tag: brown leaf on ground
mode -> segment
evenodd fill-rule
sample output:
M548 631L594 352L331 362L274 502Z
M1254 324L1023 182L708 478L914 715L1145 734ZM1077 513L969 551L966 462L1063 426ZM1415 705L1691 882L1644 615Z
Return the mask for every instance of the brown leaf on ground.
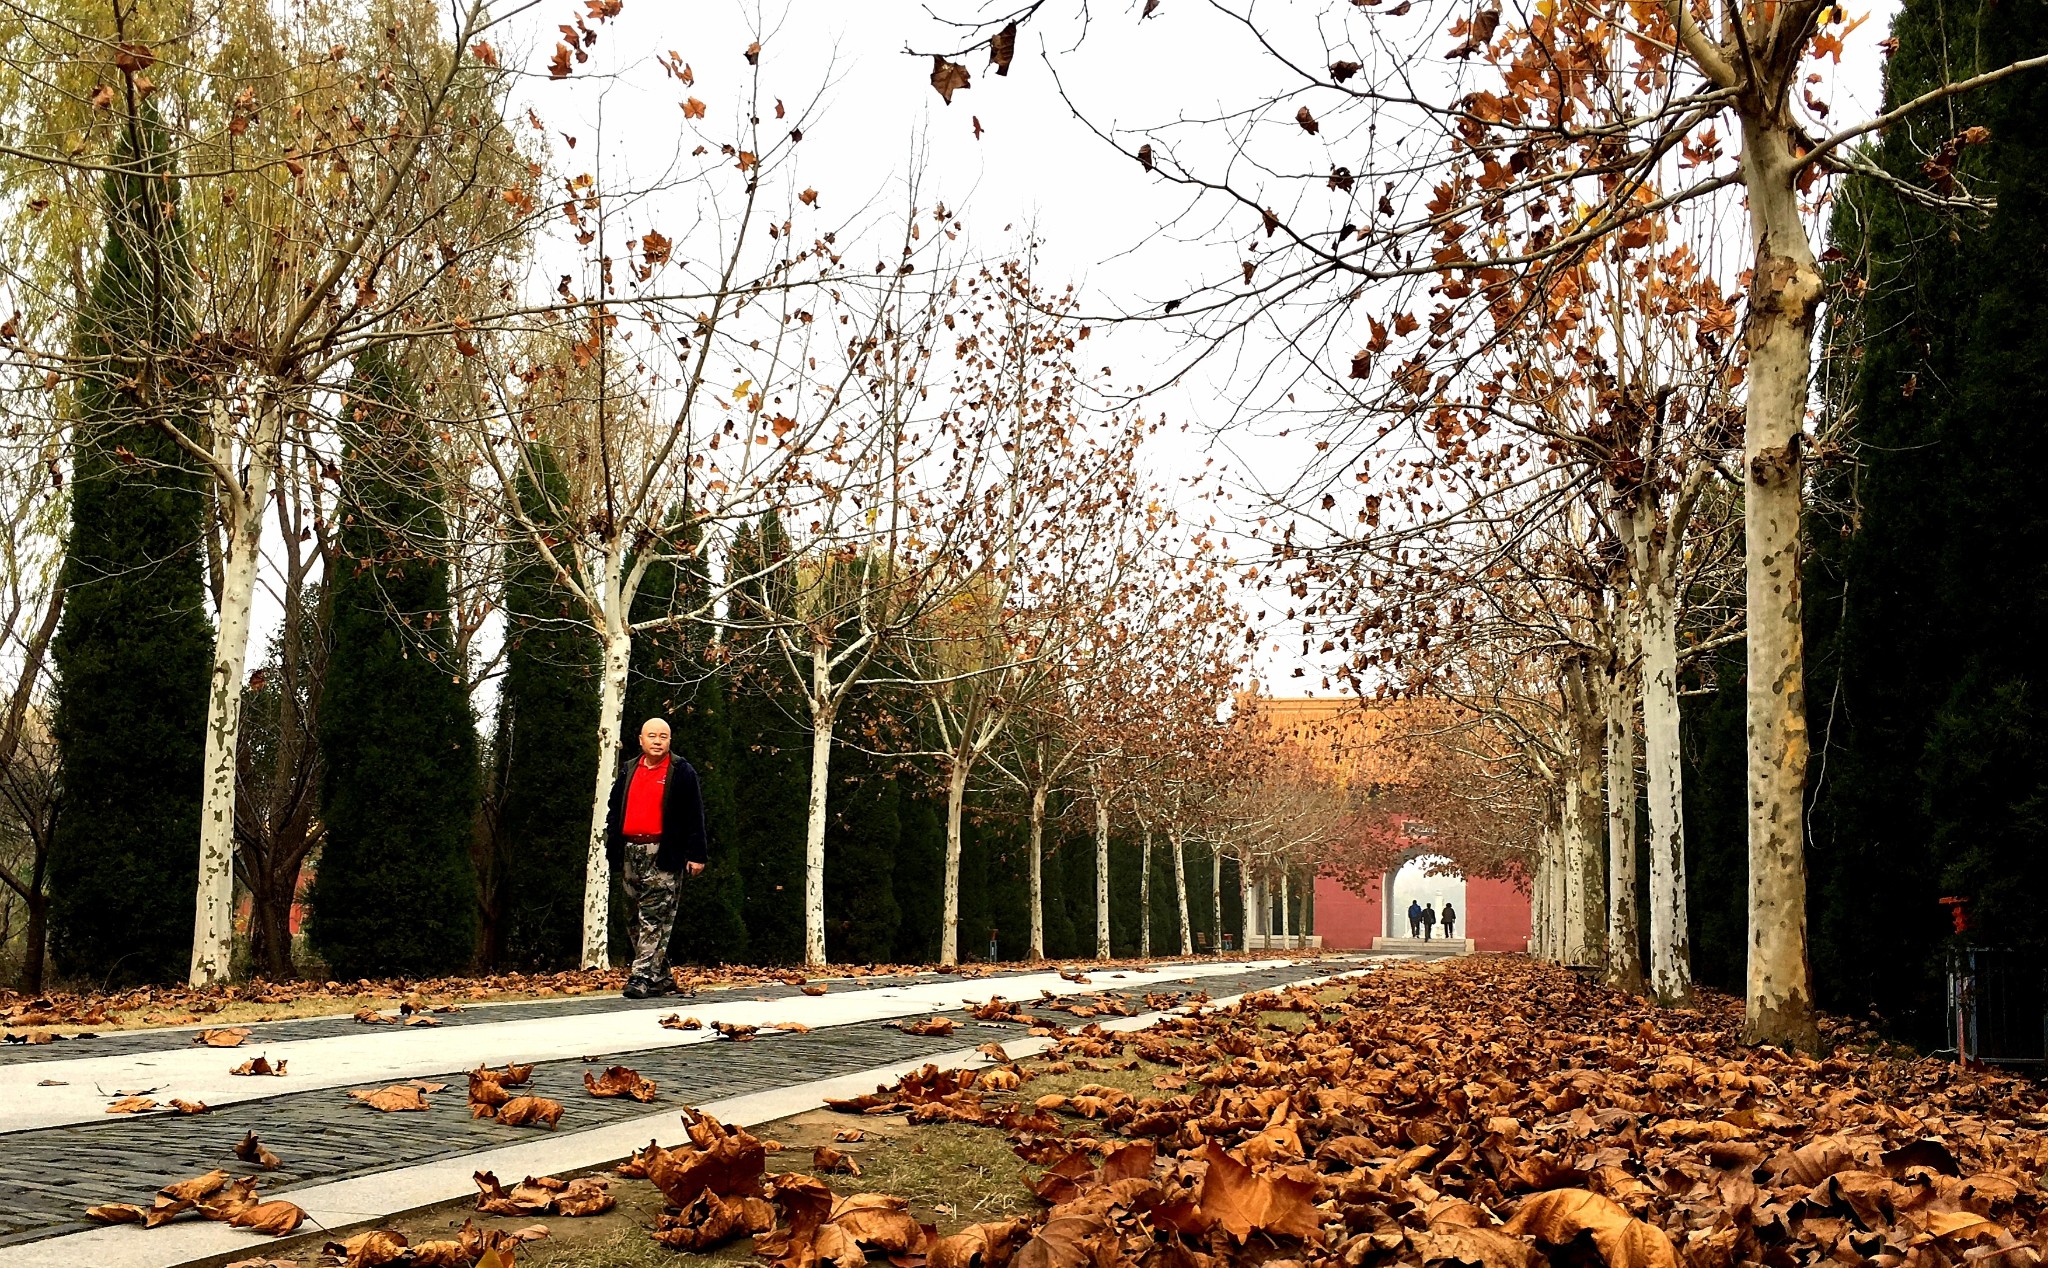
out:
M248 1229L254 1232L280 1237L296 1230L306 1219L305 1211L293 1203L282 1199L274 1199L269 1201L253 1202L238 1208L227 1221L231 1226Z
M375 1229L340 1240L327 1242L322 1253L340 1258L343 1268L382 1268L386 1265L405 1262L416 1264L423 1261L407 1253L411 1248L404 1235L394 1230Z
M1526 1199L1503 1230L1512 1235L1528 1235L1552 1245L1566 1246L1582 1233L1589 1233L1608 1268L1678 1268L1677 1254L1668 1236L1662 1230L1633 1217L1608 1197L1582 1189L1559 1189L1536 1194Z
M905 1021L897 1023L897 1028L907 1034L921 1036L947 1036L952 1034L956 1028L956 1024L952 1019L941 1016L934 1016L922 1021L914 1022Z
M600 1077L585 1071L583 1082L591 1096L601 1098L626 1097L642 1103L652 1103L657 1097L657 1084L627 1067L615 1065L607 1068Z
M973 1224L938 1241L929 1254L929 1268L1005 1268L1018 1249L1030 1235L1030 1227L1024 1219Z
M274 1063L269 1062L266 1056L258 1056L231 1070L230 1075L255 1076L284 1076L288 1062L284 1060Z
M481 1171L474 1174L473 1179L479 1191L474 1208L484 1214L509 1216L549 1214L553 1211L558 1189L529 1176L508 1192L492 1172Z
M814 1149L813 1162L813 1170L820 1173L841 1173L858 1177L862 1170L854 1159L841 1151L825 1145L819 1145Z
M354 1020L361 1024L372 1025L383 1024L394 1025L398 1024L398 1018L384 1015L374 1008L366 1007L359 1010L353 1014Z
M714 1021L712 1028L719 1036L728 1040L744 1042L751 1041L760 1028L756 1025L738 1024L720 1021Z
M802 986L800 990L806 996L816 997L825 995L828 991L828 985L821 983ZM814 201L814 197L805 201Z
M551 1129L555 1128L563 1113L563 1105L548 1098L533 1096L521 1096L508 1101L497 1108L496 1117L500 1123L509 1126L544 1125Z
M260 1141L256 1133L252 1129L234 1148L235 1155L242 1160L268 1170L273 1170L281 1165L281 1160Z
M142 1113L156 1108L156 1102L151 1098L139 1096L127 1096L119 1099L108 1105L105 1112L112 1114Z
M233 1027L229 1028L205 1029L198 1032L194 1039L195 1043L218 1048L230 1048L240 1046L252 1032L248 1027Z
M420 1089L409 1084L396 1084L373 1090L355 1089L348 1092L349 1097L374 1109L385 1112L426 1111L431 1107Z
M1207 1164L1196 1199L1204 1216L1214 1220L1242 1244L1255 1232L1284 1237L1311 1238L1317 1234L1320 1222L1315 1210L1316 1185L1290 1175L1257 1175L1251 1168L1212 1142L1206 1146L1203 1156Z
M711 1191L723 1197L759 1196L765 1163L764 1143L743 1129L729 1129L706 1114L690 1126L692 1144L670 1151L652 1145L640 1156L648 1177L673 1205L686 1208L700 1193Z
M124 1203L109 1203L86 1208L85 1214L88 1219L103 1223L142 1223L146 1217L146 1211L140 1206Z
M774 1209L761 1197L725 1197L706 1189L676 1214L658 1214L653 1239L674 1251L704 1251L723 1244L744 1233L764 1234L775 1226Z
M555 1209L558 1214L567 1217L584 1217L600 1214L613 1208L617 1202L615 1196L610 1193L607 1181L601 1177L585 1176L573 1180L556 1196Z
M185 1100L180 1098L173 1098L168 1103L168 1107L177 1115L187 1116L207 1113L209 1108L205 1103Z

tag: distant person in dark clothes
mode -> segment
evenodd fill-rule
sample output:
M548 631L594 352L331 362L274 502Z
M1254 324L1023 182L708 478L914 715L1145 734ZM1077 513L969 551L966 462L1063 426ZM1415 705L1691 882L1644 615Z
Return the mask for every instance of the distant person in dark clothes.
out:
M1433 904L1424 906L1421 918L1422 922L1423 940L1428 941L1432 940L1435 925L1437 921L1437 917Z
M640 728L640 756L617 778L608 801L607 844L612 867L622 880L635 952L624 993L629 1000L674 993L675 986L668 970L668 951L677 911L682 873L700 875L708 860L707 830L699 780L691 764L670 752L671 730L663 718L650 718Z
M1419 938L1422 934L1422 908L1419 900L1412 900L1407 913L1411 932L1410 938Z
M1458 914L1454 906L1447 901L1441 913L1440 918L1446 938L1451 939L1455 937L1455 930Z

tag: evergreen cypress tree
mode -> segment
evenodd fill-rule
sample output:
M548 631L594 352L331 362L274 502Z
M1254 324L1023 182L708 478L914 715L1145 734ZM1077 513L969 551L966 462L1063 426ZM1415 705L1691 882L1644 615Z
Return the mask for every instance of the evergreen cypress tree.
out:
M675 962L705 964L743 962L747 957L744 893L739 861L727 678L721 665L715 660L707 625L695 623L637 634L626 697L624 762L635 758L637 729L650 716L669 720L673 750L697 770L704 799L710 861L701 876L685 876L671 950ZM630 616L636 622L701 607L712 591L709 570L700 552L681 564L665 559L650 561L635 597ZM701 543L701 530L684 508L675 516L676 547L695 552Z
M731 684L731 763L735 805L736 852L740 861L750 959L758 963L789 963L802 960L804 929L803 893L810 737L801 701L785 681L786 669L770 660L777 652L753 642L736 646ZM771 513L762 516L757 532L742 528L732 546L730 568L735 577L760 571L764 561L786 553L790 545L778 519ZM765 588L785 584L778 575L756 582L736 596L741 613L783 607Z
M476 880L469 854L479 792L476 734L451 635L445 513L431 483L431 443L410 378L381 348L359 355L346 399L348 439L342 462L343 529L332 591L333 639L320 716L325 772L320 805L326 833L310 896L309 938L334 975L343 979L386 975L433 976L470 965L477 941Z
M894 958L899 963L919 964L937 961L941 943L943 908L945 829L945 791L923 770L913 770L899 780L899 832L893 887L900 915Z
M895 858L901 842L900 789L893 759L874 755L849 743L834 758L832 777L835 787L829 800L826 836L825 902L828 957L834 962L883 963L890 961L902 919L893 888ZM858 710L841 724L852 727L847 737L859 744Z
M1871 157L1905 180L1924 180L1923 160L1968 125L1988 125L1991 143L1962 151L1962 171L1998 203L1989 225L1907 204L1880 182L1856 177L1845 188L1832 227L1846 316L1829 348L1835 410L1845 418L1854 468L1820 472L1835 508L1812 516L1807 639L1816 652L1806 700L1816 747L1813 851L1816 985L1822 1006L1857 1013L1874 1007L1914 1039L1938 1036L1943 1010L1938 954L1947 930L1937 896L1956 893L1976 900L1977 939L2038 944L2043 940L2048 732L2031 646L2042 615L2048 525L2034 488L2044 455L2037 384L2048 358L2041 336L2044 185L2038 169L2046 97L2025 77L1955 101L1888 133ZM1908 0L1895 20L1886 94L1891 103L2048 46L2037 7L1968 8Z
M212 651L203 580L204 477L152 419L193 409L176 356L189 343L190 264L174 219L178 195L160 122L148 110L124 135L104 185L106 243L77 326L81 373L73 397L77 434L65 565L66 604L52 650L58 690L53 729L67 776L50 865L52 951L59 970L95 984L184 980L191 947L203 748Z
M504 606L507 614L506 672L501 689L495 753L503 796L499 835L503 881L500 913L509 968L571 968L579 959L600 697L601 654L595 636L538 552L522 544L509 550ZM535 448L528 472L522 471L517 488L522 503L539 520L547 507L566 504L566 479L550 452Z

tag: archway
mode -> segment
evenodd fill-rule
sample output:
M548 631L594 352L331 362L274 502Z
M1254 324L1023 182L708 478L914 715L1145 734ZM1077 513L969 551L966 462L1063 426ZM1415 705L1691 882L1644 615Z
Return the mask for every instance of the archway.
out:
M1454 904L1462 915L1467 910L1466 882L1446 857L1420 849L1406 855L1384 884L1384 937L1405 939L1410 936L1406 912L1411 902L1418 902L1442 911L1446 902Z

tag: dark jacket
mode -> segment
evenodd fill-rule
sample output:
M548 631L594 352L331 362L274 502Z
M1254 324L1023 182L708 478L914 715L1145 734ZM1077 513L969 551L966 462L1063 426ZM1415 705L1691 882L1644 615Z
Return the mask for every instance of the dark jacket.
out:
M662 838L656 857L656 865L664 871L678 872L689 862L708 864L708 835L699 779L693 767L678 755L670 753L671 768L664 792ZM615 874L623 864L625 842L622 828L629 787L641 760L636 754L617 778L610 794L607 821L607 849Z

